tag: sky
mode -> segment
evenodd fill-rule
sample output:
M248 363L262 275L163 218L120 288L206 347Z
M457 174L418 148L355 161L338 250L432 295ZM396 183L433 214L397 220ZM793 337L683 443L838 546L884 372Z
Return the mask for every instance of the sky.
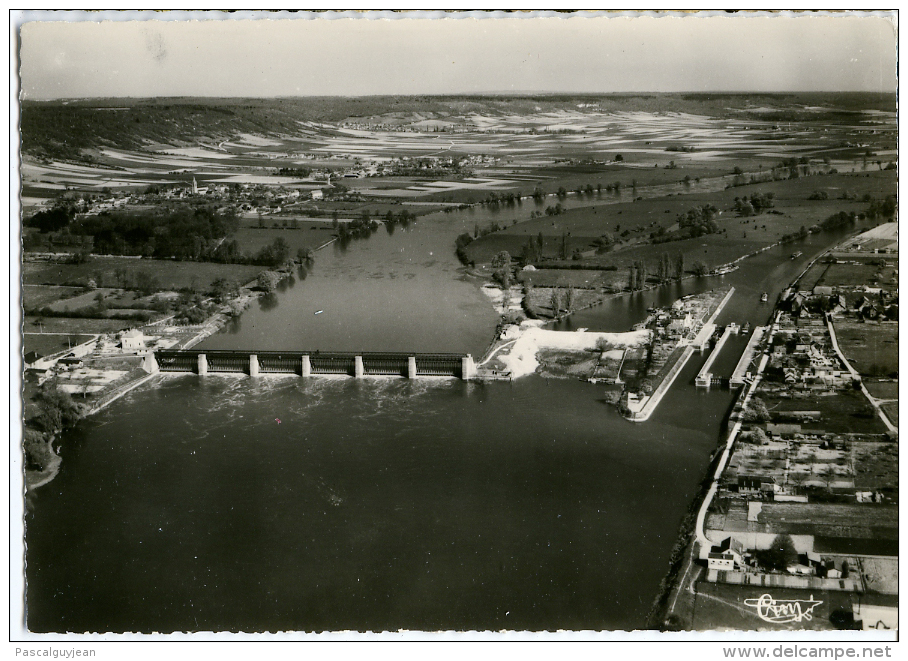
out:
M366 18L255 20L217 20L225 14L198 13L204 20L159 20L162 14L133 14L147 20L37 20L21 24L20 74L22 98L37 100L84 97L218 96L260 97L325 95L432 94L499 92L857 91L896 91L896 40L894 24L882 17L853 15L784 17L780 16L633 16L548 18L370 19ZM41 18L60 19L60 15L44 13Z

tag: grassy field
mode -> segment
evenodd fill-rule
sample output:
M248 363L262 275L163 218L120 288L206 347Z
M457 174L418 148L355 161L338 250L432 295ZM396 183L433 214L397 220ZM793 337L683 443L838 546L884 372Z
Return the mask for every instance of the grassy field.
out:
M898 402L889 402L881 405L881 408L887 417L894 426L898 427L899 421Z
M296 221L299 230L308 230L313 229L313 226L319 227L330 226L332 221L330 217L314 217L306 215L266 215L262 216L260 225L258 216L248 213L243 215L239 219L239 226L243 228L264 229L274 229L275 223L279 228L286 229L293 229L293 221ZM339 214L339 217L346 217L346 214Z
M295 257L298 250L310 248L314 250L332 239L335 232L330 224L318 223L305 223L299 230L285 229L264 229L242 228L237 231L235 237L240 247L241 252L248 254L255 254L264 247L271 245L278 237L282 238L289 244L291 257ZM258 267L260 271L263 267Z
M61 317L44 317L26 316L23 323L24 333L57 333L70 335L93 334L116 332L136 326L140 322L114 319L75 318ZM64 342L67 336L62 335Z
M529 307L538 318L553 318L555 314L552 305L552 293L557 289L561 296L562 305L565 305L566 287L534 287L529 298ZM574 293L573 310L579 310L603 301L603 296L595 290L577 288Z
M23 337L23 353L26 354L33 351L43 356L51 355L90 340L93 335L79 334L75 333L66 335L33 334L31 331Z
M869 264L856 265L842 264L831 264L819 284L829 286L860 287L866 285L877 286L891 283L892 279L897 273L897 261L894 266L889 259L889 265L885 267Z
M576 288L591 289L600 287L602 283L608 281L603 277L609 272L598 270L539 269L534 271L519 271L518 280L523 283L529 282L538 287L567 287L572 286Z
M813 410L820 411L819 421L814 423L801 423L804 430L821 430L827 433L855 433L878 434L885 433L886 429L878 417L873 413L872 408L861 392L852 390L838 391L834 396L810 396L803 398L794 398L788 399L772 397L763 394L759 395L766 403L771 415L791 411Z
M813 608L811 619L804 619L798 623L771 624L758 617L756 608L745 603L749 599L758 599L768 591L764 586L741 586L699 582L696 586L697 595L693 613L692 628L705 631L714 630L798 630L802 629L825 630L835 629L829 618L832 613L838 611L851 611L852 594L846 592L788 589L775 587L770 591L774 599L781 600L815 600L821 603Z
M894 443L855 443L851 445L852 458L855 469L854 479L856 488L875 489L892 487L897 488L899 480L898 444Z
M42 285L33 285L25 284L22 289L22 300L24 308L42 308L47 305L51 305L64 300L70 300L81 294L85 290L81 287L48 286Z
M567 352L552 350L539 351L537 358L540 364L537 372L544 377L561 378L584 378L590 375L594 370L598 360L598 353L589 352L584 360L578 360L577 352Z
M898 399L899 394L898 390L899 386L898 381L887 381L871 379L864 379L863 381L865 386L871 395L880 399Z
M897 261L891 256L878 255L871 259L866 259L860 264L846 264L830 263L824 260L816 263L805 273L799 284L799 289L806 290L811 290L816 286L825 286L858 289L866 285L877 286L890 290L897 288ZM879 260L885 261L887 266L879 266Z
M814 189L853 190L860 196L867 192L877 197L894 192L895 180L892 172L878 172L864 175L837 174L812 176L793 180L743 186L716 192L698 192L694 186L687 194L632 201L630 191L625 190L621 202L599 205L571 209L560 215L525 220L476 240L467 247L468 255L477 262L485 262L502 249L518 256L530 237L543 236L543 256L550 259L558 256L564 239L568 255L578 250L584 253L582 261L597 264L612 264L647 258L647 251L639 252L630 260L622 259L621 254L629 250L641 250L640 243L649 244L651 233L663 228L671 234L677 215L700 205L710 204L721 210L717 220L720 232L699 238L668 242L649 247L655 254L684 252L701 243L710 266L721 264L780 240L784 236L813 225L840 211L863 211L867 203L835 199L807 200ZM733 209L735 198L756 193L774 193L774 212L740 218ZM595 240L607 233L619 242L609 253L597 254ZM552 197L543 204L553 206L557 201ZM690 265L699 256L685 261ZM537 205L526 210L527 216ZM606 198L618 199L609 193Z
M188 287L207 289L213 281L219 278L227 278L243 283L253 280L264 268L260 266L195 262L182 262L166 260L150 260L121 257L93 257L83 264L62 264L42 262L30 262L22 264L22 280L24 285L39 284L85 287L92 278L99 287L113 287L118 285L117 271L124 268L133 275L143 271L156 277L162 289L177 289Z
M850 321L835 321L836 338L842 351L857 371L864 375L879 375L897 374L899 366L898 357L898 324L892 323L881 324L861 323Z

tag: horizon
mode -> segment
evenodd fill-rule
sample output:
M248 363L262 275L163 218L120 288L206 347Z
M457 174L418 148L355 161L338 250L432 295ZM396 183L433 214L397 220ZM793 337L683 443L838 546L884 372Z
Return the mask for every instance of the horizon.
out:
M488 91L437 93L411 93L337 94L250 96L201 95L114 96L78 97L62 97L43 99L19 99L24 103L45 103L79 101L92 101L110 99L121 100L190 99L198 98L207 99L227 99L282 100L329 98L343 98L424 97L438 98L495 96L504 97L537 96L554 96L569 97L592 96L596 97L613 96L655 96L688 95L707 96L711 95L724 96L836 95L850 95L854 94L896 96L898 91L852 90L775 90L717 90L705 91L699 90L655 91L625 91L595 92L547 91Z
M278 98L473 95L699 93L840 93L843 87L855 92L896 93L896 30L891 18L864 14L820 15L651 16L463 17L436 20L409 16L391 20L366 16L354 18L236 18L217 20L220 15L208 13L202 21L164 20L153 12L125 12L119 20L59 21L33 20L20 25L20 99L28 101L106 98Z

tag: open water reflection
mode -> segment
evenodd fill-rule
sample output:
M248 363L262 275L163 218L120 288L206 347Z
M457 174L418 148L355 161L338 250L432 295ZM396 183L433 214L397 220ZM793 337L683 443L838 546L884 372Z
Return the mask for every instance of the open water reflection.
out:
M81 425L66 441L64 468L55 481L35 494L28 516L28 625L35 631L309 630L484 629L631 629L640 627L653 600L680 522L716 441L725 392L690 400L703 417L670 414L642 426L624 421L602 400L596 386L573 381L549 382L533 376L514 383L481 385L454 381L264 379L170 376Z
M641 627L665 571L678 526L708 463L733 396L726 391L698 392L689 385L705 357L691 360L651 421L637 426L620 418L593 384L528 377L510 385L433 381L165 376L83 423L63 440L63 469L56 479L30 497L27 519L28 628L37 631L500 629L631 629ZM322 250L314 266L203 346L483 352L497 320L475 285L460 279L450 245L475 222L466 214L437 214L391 236L382 232L341 252ZM763 323L770 310L755 303L760 289L776 293L806 262L767 252L725 278L740 290L719 321ZM704 278L628 298L577 315L569 324L623 331L645 316L646 308L719 284ZM809 238L814 253L835 234Z

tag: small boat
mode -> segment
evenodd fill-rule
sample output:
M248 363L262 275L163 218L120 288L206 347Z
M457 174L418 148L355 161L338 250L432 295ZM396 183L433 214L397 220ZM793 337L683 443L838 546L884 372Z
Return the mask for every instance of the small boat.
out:
M323 310L319 310L314 313L316 315L318 315L323 313Z
M746 322L744 326L743 326L741 330L741 334L748 334L750 331L750 323Z
M716 269L711 273L714 275L722 275L736 271L740 267L737 265L727 265Z
M763 292L760 297L760 301L763 302L767 302L768 300L768 294L765 292Z
M797 251L793 253L792 252L791 258L794 259L798 258L799 257L803 254L801 251Z

